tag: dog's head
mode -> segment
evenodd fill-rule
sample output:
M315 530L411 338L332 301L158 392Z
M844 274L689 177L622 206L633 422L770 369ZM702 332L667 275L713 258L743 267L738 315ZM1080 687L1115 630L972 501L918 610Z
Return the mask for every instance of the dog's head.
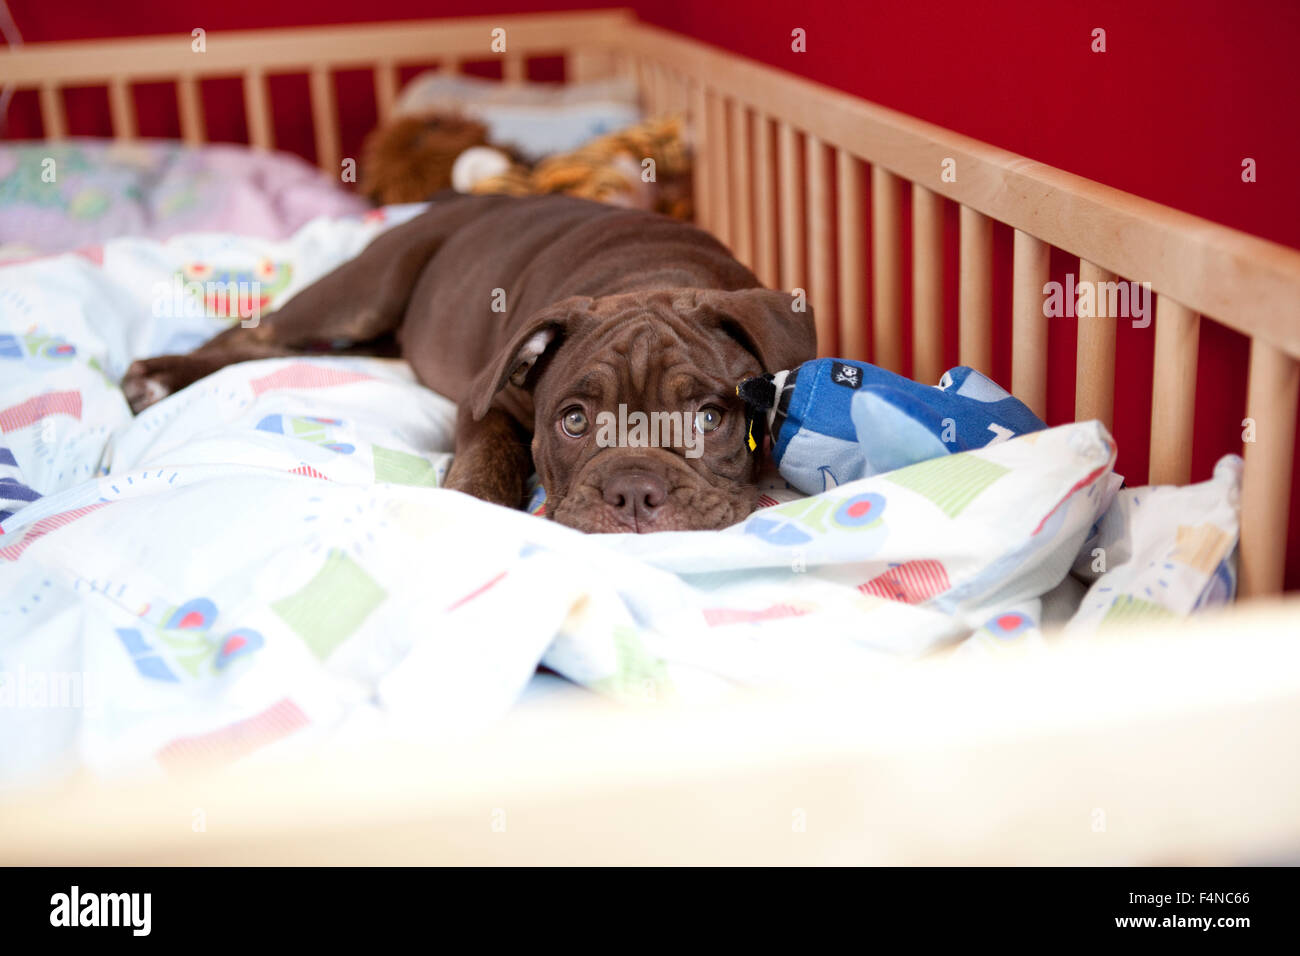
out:
M789 294L759 288L731 291L685 289L563 300L530 318L476 384L472 414L480 419L503 389L518 388L531 392L534 415L533 460L547 496L547 514L558 522L589 532L636 532L723 528L751 513L757 496L754 454L749 447L744 407L734 393L738 382L754 375L791 367L815 357L816 343L811 311L797 310Z

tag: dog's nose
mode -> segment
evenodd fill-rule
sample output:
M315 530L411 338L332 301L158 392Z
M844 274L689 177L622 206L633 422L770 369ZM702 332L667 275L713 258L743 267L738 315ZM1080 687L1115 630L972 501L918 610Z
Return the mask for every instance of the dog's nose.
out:
M635 527L652 521L658 510L667 500L667 490L664 481L646 472L628 472L615 476L606 482L603 489L604 501L615 509L626 524Z

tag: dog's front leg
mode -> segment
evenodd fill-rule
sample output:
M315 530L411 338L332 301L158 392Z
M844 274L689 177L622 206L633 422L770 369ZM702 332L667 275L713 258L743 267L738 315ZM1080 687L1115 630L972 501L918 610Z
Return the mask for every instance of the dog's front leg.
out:
M455 457L446 481L446 487L466 493L487 501L513 508L522 507L525 488L532 466L528 432L513 418L498 408L490 408L480 420L475 421L467 404L463 404L458 411Z

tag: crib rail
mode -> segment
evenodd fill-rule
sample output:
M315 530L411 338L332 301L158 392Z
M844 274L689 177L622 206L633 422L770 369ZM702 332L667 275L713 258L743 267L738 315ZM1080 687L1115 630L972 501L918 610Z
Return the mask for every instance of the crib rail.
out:
M698 217L770 286L806 290L817 314L820 348L932 381L943 371L944 214L950 203L959 206L959 361L991 373L994 339L992 292L994 224L1013 228L1011 387L1040 416L1046 412L1048 349L1043 293L1053 246L1079 258L1079 280L1103 283L1121 277L1149 283L1156 295L1150 481L1181 484L1189 481L1201 317L1233 328L1252 339L1246 416L1255 438L1245 444L1241 561L1242 595L1274 594L1282 588L1300 376L1300 253L1091 181L635 20L628 11L616 10L210 34L203 53L194 52L190 36L37 45L0 53L0 80L36 90L48 138L68 135L61 91L75 85L106 85L114 136L137 136L131 83L175 81L182 138L195 144L207 138L199 82L208 77L241 76L250 142L273 148L275 136L268 75L307 73L318 163L337 175L340 153L333 71L371 68L379 117L388 117L397 96L399 65L435 61L452 71L464 60L501 57L506 82L524 79L529 57L563 55L570 81L620 72L636 77L649 110L688 115L698 150L695 199ZM1116 318L1101 301L1096 316L1078 321L1075 415L1113 424ZM904 276L904 212L910 201L912 274ZM904 367L905 297L910 290L912 363ZM506 30L506 52L491 52L492 30ZM869 240L869 270L859 267ZM871 195L869 224L863 213L865 196Z
M994 331L992 309L993 223L1014 228L1011 389L1042 417L1046 411L1048 322L1042 309L1052 246L1079 257L1079 282L1110 283L1121 277L1149 283L1156 300L1150 481L1185 484L1190 478L1199 329L1202 315L1252 339L1246 416L1253 424L1254 440L1245 443L1240 581L1243 596L1277 593L1282 587L1300 375L1300 253L1071 174L652 26L638 24L621 46L653 109L681 109L689 114L703 161L697 171L696 204L701 223L720 237L769 284L806 290L817 315L821 351L864 359L925 381L936 381L943 367L943 215L946 202L959 205L959 361L991 373ZM1117 317L1099 296L1097 314L1078 321L1075 417L1113 423ZM912 367L903 368L902 190L910 187L912 230ZM870 306L862 293L863 181L871 188Z
M346 69L372 68L379 117L387 118L397 97L399 65L438 61L443 69L454 73L462 60L502 59L503 79L513 83L525 79L528 57L606 50L633 21L628 10L482 17L323 27L206 33L201 53L190 34L136 39L37 44L0 52L0 78L20 89L37 89L46 138L61 139L68 135L61 91L72 86L107 86L114 137L132 140L138 133L130 86L136 82L174 81L183 140L196 144L207 140L198 83L202 78L241 77L250 142L256 147L273 148L275 140L267 76L307 73L319 164L332 174L338 171L339 146L333 72ZM494 30L504 30L505 52L493 51ZM581 72L584 65L570 62L570 73Z

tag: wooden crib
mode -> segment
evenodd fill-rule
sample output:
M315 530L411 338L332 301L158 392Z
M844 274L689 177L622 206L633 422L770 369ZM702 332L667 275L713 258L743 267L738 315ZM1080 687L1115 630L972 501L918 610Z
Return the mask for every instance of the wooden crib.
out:
M697 151L695 198L698 219L773 287L808 290L823 352L866 360L929 382L943 371L943 221L946 202L959 205L959 355L961 363L991 372L993 349L993 225L1014 228L1012 374L1006 385L1041 416L1045 412L1047 355L1043 294L1052 246L1078 257L1080 282L1147 281L1156 295L1150 472L1152 483L1187 483L1190 475L1199 330L1203 319L1226 325L1251 339L1246 416L1256 421L1255 441L1245 445L1239 592L1246 598L1274 597L1282 591L1300 379L1300 252L1156 204L635 20L626 10L208 34L204 54L193 53L190 36L33 45L0 54L0 78L37 91L47 137L66 136L62 88L106 85L115 136L137 135L130 83L174 81L183 139L205 141L200 79L240 76L251 143L268 149L276 144L267 76L307 73L319 164L336 175L341 158L333 70L371 68L380 119L392 111L402 64L500 59L505 83L523 79L529 58L562 55L571 82L620 73L636 77L649 111L686 114ZM843 740L810 751L793 715L769 706L749 720L713 713L670 725L640 716L562 722L541 764L534 736L513 737L484 751L523 771L507 789L566 831L565 858L837 860L837 846L859 861L1213 860L1300 844L1293 808L1300 803L1300 766L1281 729L1300 715L1300 682L1287 635L1300 617L1297 602L1272 600L1224 611L1187 626L1143 632L1144 657L1108 641L1089 666L1124 668L1150 679L1150 697L1141 708L1112 708L1105 730L1068 694L1038 701L1052 720L1124 759L1089 776L1076 766L1077 751L1038 747L1028 728L990 727L979 745L916 738L916 759ZM300 821L304 784L277 778L259 792L258 818L228 841L187 849L179 838L150 835L150 821L179 797L174 788L115 798L75 796L65 810L12 815L0 853L13 861L136 860L301 860L329 858L330 848L371 861L427 859L554 859L557 845L544 839L509 843L461 831L491 790L487 756L477 755L463 765L469 783L407 773L410 797L333 795L312 821ZM967 760L977 751L993 760L1023 792L1062 795L1063 779L1106 791L1136 819L1183 826L1100 844L1035 818L1008 831L990 771L950 782L968 828L947 844L935 843L933 804L916 804L914 791L873 792L866 805L847 800L849 783L889 771L924 775L924 761ZM1275 732L1246 741L1210 722L1228 703L1162 686L1161 661L1175 654L1211 675L1228 638L1275 680L1268 694L1238 694L1235 718ZM1113 423L1117 319L1103 300L1096 316L1078 322L1076 417ZM744 815L801 772L802 799L843 814L836 839L793 845L785 838L737 822L718 807ZM1232 758L1231 766L1186 766L1178 780L1141 779L1141 767L1190 742L1194 732ZM618 758L592 771L589 754L633 739L644 747L658 797L629 796ZM967 717L984 699L948 685L945 699L921 676L907 681L910 694ZM1021 678L1047 687L1068 679L1061 663L1022 665ZM1173 806L1187 787L1205 787L1219 802L1214 812ZM897 840L872 843L868 814L893 814ZM911 202L912 275L903 275L903 202ZM377 828L376 815L408 812L424 829ZM905 286L911 282L911 367L904 367ZM247 801L247 781L210 800ZM1266 761L1271 769L1267 794L1250 788ZM999 693L1012 700L1025 688L999 676ZM1155 737L1127 732L1158 716ZM497 29L505 30L506 53L490 52ZM870 235L870 275L859 268ZM324 845L318 839L326 819L336 823ZM1223 807L1248 806L1236 820ZM310 776L312 794L329 785Z
M130 83L174 81L183 139L196 144L206 139L198 82L206 77L241 76L251 144L269 149L275 145L268 75L307 73L318 164L336 175L341 156L332 71L371 67L380 120L393 110L401 64L435 62L452 71L461 60L500 58L505 82L522 80L530 57L563 55L568 80L586 80L622 71L637 77L649 112L680 112L689 118L698 153L695 195L698 219L772 287L806 290L816 312L822 353L864 359L923 381L936 381L943 370L943 205L948 200L960 206L959 356L961 363L991 373L993 344L992 277L994 220L1014 228L1013 380L1004 383L1042 417L1046 408L1047 326L1042 307L1051 246L1079 256L1079 282L1107 283L1121 276L1148 282L1156 296L1150 481L1186 484L1190 475L1199 326L1204 316L1251 338L1247 416L1257 423L1255 442L1246 443L1240 564L1241 596L1271 595L1282 590L1300 372L1300 252L1116 190L637 21L623 10L211 34L198 54L189 36L35 45L0 54L0 75L20 88L37 88L47 137L67 135L61 88L106 84L114 135L132 139L137 129ZM1108 298L1096 318L1078 323L1075 417L1113 424L1116 323ZM903 368L902 202L904 181L910 185L912 228L912 368ZM868 228L871 236L870 304L861 263ZM492 54L493 30L504 30L505 53ZM871 189L871 223L864 222L863 190ZM961 172L945 182L944 167Z

